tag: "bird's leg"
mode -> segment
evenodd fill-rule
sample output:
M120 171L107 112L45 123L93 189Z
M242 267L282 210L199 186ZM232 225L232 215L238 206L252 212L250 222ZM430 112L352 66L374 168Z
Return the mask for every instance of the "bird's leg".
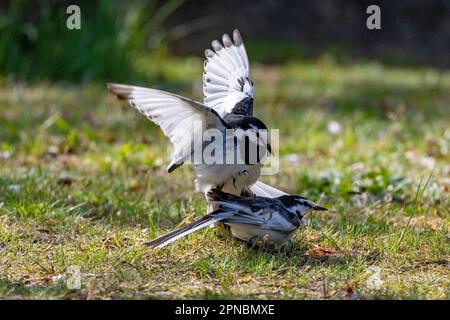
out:
M220 238L224 238L230 234L230 227L224 223L218 222L209 227L214 228L214 232L216 236ZM218 209L218 206L208 201L208 197L206 196L207 192L205 192L205 196L207 200L207 213L210 213ZM224 183L215 186L216 189L222 190L224 186Z
M207 196L207 192L205 192L205 196L207 203L207 213L210 213L216 210L217 209L217 205L214 204L209 201Z
M285 252L291 251L293 248L294 247L293 243L294 242L290 239L284 243L280 246L280 249Z
M288 240L287 244L288 248L288 250L293 250L294 246L294 244L292 240L290 240L292 239Z
M246 243L248 248L253 248L255 245L258 239L258 235L257 237L256 235L252 237L246 242L248 243Z

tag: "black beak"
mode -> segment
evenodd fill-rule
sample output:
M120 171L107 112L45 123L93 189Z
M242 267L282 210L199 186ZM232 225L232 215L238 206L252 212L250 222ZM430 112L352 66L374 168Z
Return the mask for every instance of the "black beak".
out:
M326 211L329 209L316 205L313 209L313 210L320 211Z

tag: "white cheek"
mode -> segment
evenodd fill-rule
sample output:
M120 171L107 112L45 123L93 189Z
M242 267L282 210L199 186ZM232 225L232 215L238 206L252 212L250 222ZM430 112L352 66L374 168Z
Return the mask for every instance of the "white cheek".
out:
M313 210L309 207L300 205L299 207L298 205L298 210L303 214L301 215L305 215L305 214L310 212Z

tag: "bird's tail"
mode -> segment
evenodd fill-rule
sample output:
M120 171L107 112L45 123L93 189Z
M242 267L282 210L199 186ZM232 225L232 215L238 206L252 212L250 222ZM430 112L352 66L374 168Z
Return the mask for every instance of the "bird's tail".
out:
M154 248L160 248L165 246L178 239L196 231L223 220L232 214L231 212L221 209L215 211L204 216L191 224L184 227L180 228L158 237L144 244Z

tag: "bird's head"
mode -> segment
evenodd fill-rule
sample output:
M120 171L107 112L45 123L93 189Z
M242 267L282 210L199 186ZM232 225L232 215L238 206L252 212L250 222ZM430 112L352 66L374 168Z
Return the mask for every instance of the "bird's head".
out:
M325 211L329 209L322 207L318 205L313 201L301 196L295 195L284 195L279 198L280 200L286 208L289 211L295 214L300 218L301 218L307 213L315 210L320 211Z

